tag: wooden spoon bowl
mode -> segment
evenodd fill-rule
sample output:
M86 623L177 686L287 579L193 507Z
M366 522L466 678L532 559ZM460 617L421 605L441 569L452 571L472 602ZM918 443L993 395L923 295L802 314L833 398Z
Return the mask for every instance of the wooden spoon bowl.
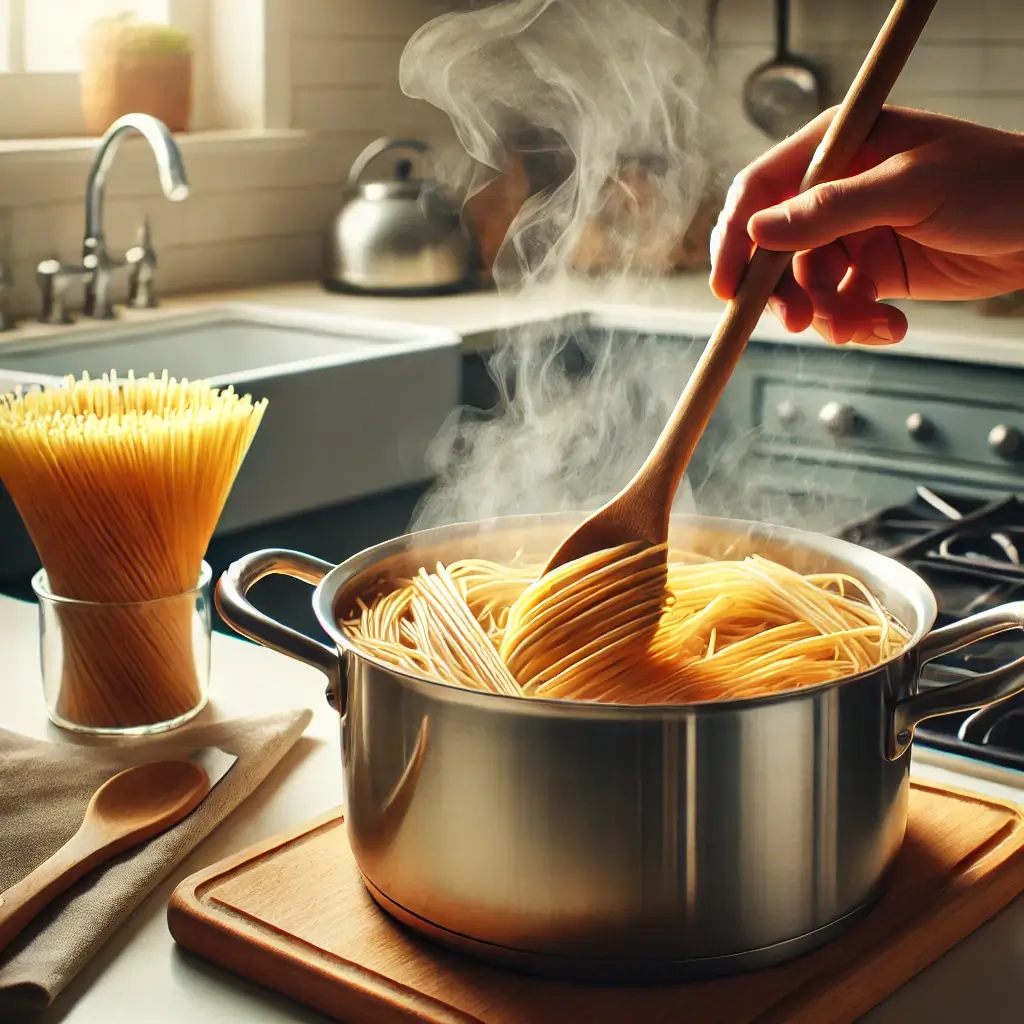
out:
M173 760L140 764L115 775L96 790L88 805L80 828L65 845L22 880L0 894L0 952L4 949L50 902L98 865L164 831L181 821L196 808L210 790L210 780L203 767L190 761Z

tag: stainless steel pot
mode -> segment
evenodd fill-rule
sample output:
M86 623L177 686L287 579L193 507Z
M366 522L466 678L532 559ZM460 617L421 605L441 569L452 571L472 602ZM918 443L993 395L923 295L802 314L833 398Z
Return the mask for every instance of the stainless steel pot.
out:
M935 715L983 706L1024 689L1024 658L966 682L918 692L921 664L996 633L1024 626L1024 604L1016 602L934 631L935 601L923 579L895 561L844 541L789 529L724 519L676 517L672 541L722 558L757 551L801 571L846 571L863 580L913 636L899 657L846 680L769 697L684 706L637 707L509 698L463 690L397 671L357 651L333 616L372 580L458 557L511 558L520 547L542 560L580 517L552 515L453 526L398 538L360 553L336 567L304 554L278 550L256 552L233 564L218 583L217 607L235 631L324 671L341 720L349 840L368 889L383 908L421 933L477 956L542 972L610 978L698 977L770 965L829 941L871 906L903 841L907 817L910 746L916 724ZM245 597L254 582L275 572L317 583L312 606L335 646L325 646L264 616Z
M371 164L386 153L403 150L415 152L430 165L433 150L420 140L382 138L369 145L355 161L349 173L342 206L325 232L323 254L323 283L329 290L394 295L419 295L445 293L464 289L472 285L476 263L475 247L461 216L460 208L432 178L416 178L412 173L413 163L405 157L394 162L392 177L367 181L366 174Z

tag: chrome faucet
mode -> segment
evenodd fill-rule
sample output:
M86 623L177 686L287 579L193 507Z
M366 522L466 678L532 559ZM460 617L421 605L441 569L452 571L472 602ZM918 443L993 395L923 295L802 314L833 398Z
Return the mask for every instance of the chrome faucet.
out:
M98 319L108 319L114 316L110 293L111 276L116 269L133 266L133 289L138 288L140 274L145 280L145 305L154 305L149 288L155 260L147 234L143 253L136 247L124 258L112 257L107 249L103 227L103 205L106 180L124 134L135 130L146 139L155 156L161 186L165 196L172 201L181 201L189 195L189 186L180 151L166 125L155 117L139 113L131 113L118 118L104 134L87 179L85 202L85 231L81 263L76 265L49 259L40 263L37 271L42 303L39 320L50 323L69 323L64 297L68 283L78 279L84 280L83 314Z
M89 173L86 189L86 214L82 264L92 271L86 281L83 313L103 320L114 316L109 296L110 275L113 270L126 265L126 261L112 258L107 252L103 229L103 203L106 178L115 158L121 139L126 132L137 131L146 139L155 156L160 182L165 196L172 201L181 201L189 195L189 187L180 151L169 130L163 122L147 114L130 113L117 119L105 133Z

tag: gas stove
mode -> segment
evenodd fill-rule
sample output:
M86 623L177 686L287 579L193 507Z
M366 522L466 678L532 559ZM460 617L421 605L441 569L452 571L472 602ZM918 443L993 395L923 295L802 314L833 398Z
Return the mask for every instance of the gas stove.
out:
M985 500L918 487L915 496L903 505L886 507L839 530L839 537L884 553L914 569L932 588L938 605L937 627L1024 597L1024 502L1013 495ZM989 763L997 767L1024 771L1024 694L979 711L946 715L923 722L916 732L916 745ZM1022 654L1021 637L1010 631L937 659L924 667L920 683L923 688L944 685L1007 663Z

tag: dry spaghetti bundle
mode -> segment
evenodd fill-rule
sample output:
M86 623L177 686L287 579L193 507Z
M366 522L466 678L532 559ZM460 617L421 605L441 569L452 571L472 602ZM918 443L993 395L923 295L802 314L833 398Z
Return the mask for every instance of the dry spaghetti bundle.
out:
M777 693L845 677L879 664L899 651L908 637L857 579L838 573L804 575L758 555L725 562L690 553L632 544L588 555L541 576L541 566L509 566L472 558L418 573L367 601L361 599L343 623L361 649L389 664L459 686L526 697L571 699L628 704L688 703Z
M68 380L65 388L0 397L0 475L23 519L45 569L50 590L57 597L92 604L67 605L60 611L63 661L58 711L69 722L96 728L127 728L171 721L195 708L201 699L194 648L194 598L180 599L196 588L203 558L240 466L262 418L266 403L200 382L179 381L162 376Z

